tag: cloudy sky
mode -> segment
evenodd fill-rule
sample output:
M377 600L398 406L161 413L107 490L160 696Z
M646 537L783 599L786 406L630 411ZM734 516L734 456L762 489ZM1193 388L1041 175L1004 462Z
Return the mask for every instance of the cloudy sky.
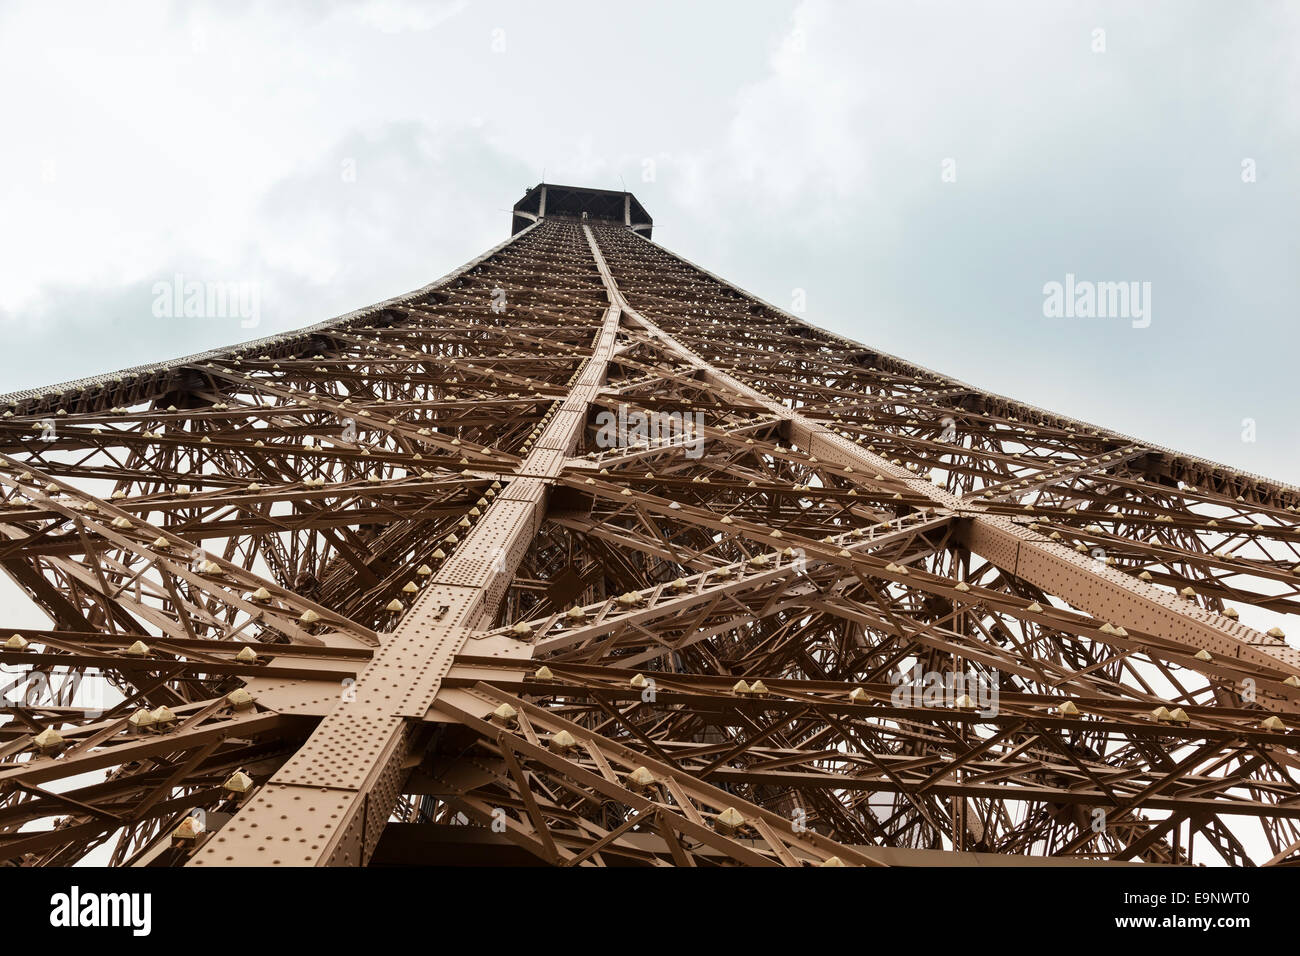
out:
M0 2L0 331L0 391L42 385L298 327L425 284L506 237L511 203L538 180L633 190L654 217L657 241L786 308L803 289L808 320L980 386L1273 477L1300 483L1296 317L1300 296L1300 5L1258 2L1085 3L581 2L224 2L208 4ZM153 287L180 274L188 281L255 283L260 296L257 328L234 319L155 316ZM1150 283L1146 317L1045 317L1044 285L1077 281Z

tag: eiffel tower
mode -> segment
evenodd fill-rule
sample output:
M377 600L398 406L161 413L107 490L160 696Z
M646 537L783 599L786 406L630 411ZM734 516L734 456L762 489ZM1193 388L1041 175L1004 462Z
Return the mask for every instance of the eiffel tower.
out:
M0 857L11 865L282 866L455 864L876 866L986 861L1251 865L1296 863L1300 846L1300 656L1276 625L1300 610L1300 490L1001 397L822 330L747 293L652 242L652 219L631 193L538 184L514 206L508 240L423 289L288 334L3 398L0 509L3 569L42 627L0 627L6 691L0 750Z

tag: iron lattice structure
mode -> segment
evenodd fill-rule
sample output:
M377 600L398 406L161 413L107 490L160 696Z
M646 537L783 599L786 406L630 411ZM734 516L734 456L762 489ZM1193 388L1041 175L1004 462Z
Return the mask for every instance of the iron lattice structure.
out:
M1300 839L1295 730L1300 719L1300 653L1246 621L1296 614L1300 569L1299 490L993 395L822 330L745 293L653 243L620 194L566 189L550 211L543 186L515 209L510 240L427 288L306 329L125 373L7 397L0 469L3 568L49 624L0 630L7 690L0 739L0 856L11 864L288 865L539 862L567 865L876 864L1006 858L1250 865L1295 862ZM902 675L963 675L998 704L981 708L974 693L899 696ZM605 412L628 421L681 421L679 431L601 441Z

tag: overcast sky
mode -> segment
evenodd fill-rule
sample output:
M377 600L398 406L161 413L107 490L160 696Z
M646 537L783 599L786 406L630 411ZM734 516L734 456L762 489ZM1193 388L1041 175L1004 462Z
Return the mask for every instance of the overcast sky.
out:
M424 285L506 237L511 204L538 180L632 190L655 218L656 240L784 308L804 289L808 320L985 388L1273 477L1300 483L1296 322L1300 291L1300 3L1101 3L563 2L223 3L0 3L0 330L0 391L42 385L298 327ZM235 318L159 318L153 287L180 274L188 281L256 283L261 297L256 329ZM1076 282L1150 282L1146 317L1045 317L1045 284Z

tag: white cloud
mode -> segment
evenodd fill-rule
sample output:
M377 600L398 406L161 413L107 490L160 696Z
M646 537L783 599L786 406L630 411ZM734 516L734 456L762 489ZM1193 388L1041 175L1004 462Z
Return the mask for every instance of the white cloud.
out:
M1292 268L1300 144L1295 7L1199 4L1093 5L752 3L740 19L728 7L668 2L649 8L574 2L561 17L532 3L370 3L134 5L129 16L99 5L10 4L0 9L0 84L26 94L0 100L0 127L11 133L0 156L0 318L32 344L0 359L10 387L92 370L134 337L142 353L233 340L239 330L173 329L160 336L123 293L174 271L265 282L267 324L297 326L424 283L504 237L510 203L539 178L634 190L655 218L658 239L783 305L794 287L807 288L810 319L962 378L1264 471L1300 472L1300 426L1274 410L1286 406L1287 352L1250 344L1285 339L1300 286ZM1035 322L1041 284L1068 271L1093 278L1152 280L1159 307L1145 339L1106 328ZM1167 404L1203 418L1216 413L1206 380L1244 406L1209 429L1185 422ZM1232 332L1252 361L1228 363L1197 343ZM1260 442L1243 447L1230 421L1249 415L1260 420ZM1260 181L1247 191L1236 177L1242 155L1258 160ZM1107 53L1090 52L1092 29L1107 29ZM955 160L957 183L940 183L943 159ZM356 159L356 183L340 181L340 163Z
M395 33L409 30L428 31L463 12L468 7L468 0L451 0L439 3L416 3L405 0L368 0L356 6L343 8L344 15L386 33Z

